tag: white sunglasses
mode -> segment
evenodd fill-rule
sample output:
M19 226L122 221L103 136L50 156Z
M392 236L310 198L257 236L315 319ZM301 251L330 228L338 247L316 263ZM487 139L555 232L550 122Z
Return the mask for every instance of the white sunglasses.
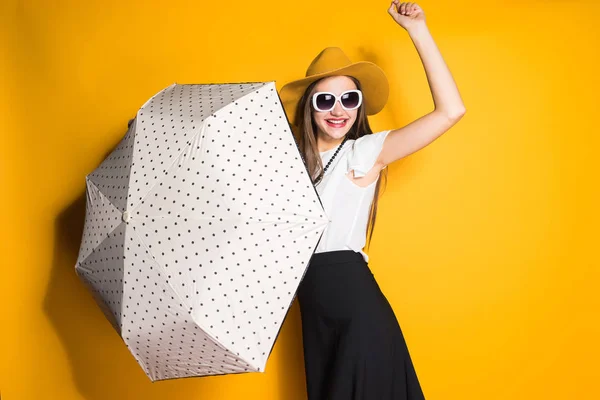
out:
M318 92L313 95L312 100L312 104L315 110L321 112L325 112L333 110L337 101L339 100L342 108L349 111L358 108L362 103L362 92L357 89L345 91L338 96L330 92Z

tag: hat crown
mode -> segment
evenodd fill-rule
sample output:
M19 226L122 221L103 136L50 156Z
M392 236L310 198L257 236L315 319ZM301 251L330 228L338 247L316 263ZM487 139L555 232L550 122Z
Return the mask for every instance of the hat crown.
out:
M341 49L337 47L329 47L320 52L315 58L306 71L306 77L324 73L350 65L351 61Z

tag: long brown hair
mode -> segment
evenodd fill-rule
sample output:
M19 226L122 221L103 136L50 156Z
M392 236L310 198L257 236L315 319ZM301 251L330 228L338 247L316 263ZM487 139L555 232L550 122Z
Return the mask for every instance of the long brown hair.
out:
M299 144L299 148L303 156L309 173L313 182L318 182L323 176L323 166L317 144L317 128L312 116L311 100L312 95L316 92L315 87L322 78L310 84L299 101L298 106L292 126L295 135ZM349 140L353 139L355 140L365 135L373 133L369 124L365 109L362 104L358 110L357 119L347 134ZM368 228L369 233L367 249L370 245L376 219L381 180L383 176L387 184L387 168L384 168L380 173L376 183L373 201L370 208ZM361 85L357 78L348 76L356 85L357 89L361 90ZM369 100L363 98L363 102Z

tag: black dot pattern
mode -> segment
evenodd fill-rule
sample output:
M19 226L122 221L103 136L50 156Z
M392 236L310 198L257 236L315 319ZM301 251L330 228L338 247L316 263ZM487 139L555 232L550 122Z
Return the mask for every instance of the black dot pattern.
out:
M92 182L115 207L122 212L126 209L128 189L130 184L130 172L132 164L133 147L135 138L134 134L136 130L136 121L134 121L127 133L115 149L101 164L97 169L87 176L87 179Z
M125 233L125 225L117 223L115 229L104 237L101 246L102 251L94 251L85 259L85 263L78 264L76 271L81 279L87 284L103 312L117 331L121 333L122 314L123 276L124 267L123 260L123 245ZM96 187L91 186L92 189Z
M81 241L77 265L81 264L108 236L112 232L122 223L122 211L112 202L119 197L113 197L112 201L108 197L92 180L91 176L86 177L86 211L84 229ZM113 189L107 189L114 195Z
M129 349L152 380L264 370L266 362L307 265L328 222L319 198L302 161L273 82L244 84L172 85L155 96L140 109L128 135L134 140L125 140L89 178L85 231L77 267L78 272L107 307ZM106 171L116 171L125 154L131 166L122 165L118 171L130 171L125 187L110 180ZM125 211L111 202L127 196Z

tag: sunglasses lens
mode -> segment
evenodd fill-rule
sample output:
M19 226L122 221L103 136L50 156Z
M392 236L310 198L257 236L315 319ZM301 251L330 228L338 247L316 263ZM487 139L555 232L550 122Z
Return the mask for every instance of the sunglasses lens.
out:
M335 97L330 94L329 94L322 93L317 96L316 101L316 105L319 110L323 110L323 111L332 109L334 105L336 100Z
M360 100L359 93L357 92L349 92L347 93L346 93L342 96L341 101L344 107L351 109L358 107L360 104Z

